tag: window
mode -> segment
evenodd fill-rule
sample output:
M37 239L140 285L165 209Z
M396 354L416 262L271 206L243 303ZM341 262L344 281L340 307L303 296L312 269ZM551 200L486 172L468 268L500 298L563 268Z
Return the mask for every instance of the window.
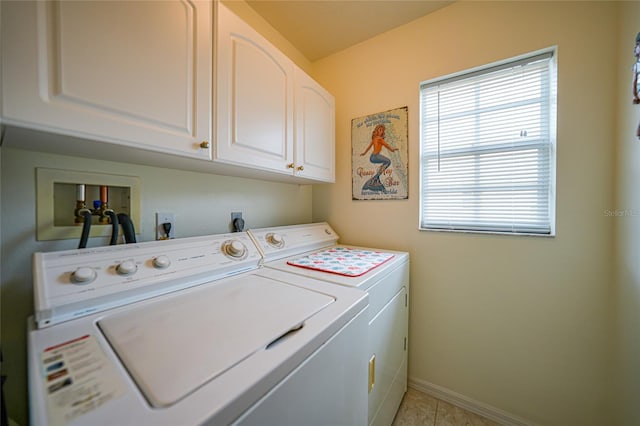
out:
M421 198L420 229L550 235L555 234L555 151L556 77L554 51L547 51L493 65L421 83Z

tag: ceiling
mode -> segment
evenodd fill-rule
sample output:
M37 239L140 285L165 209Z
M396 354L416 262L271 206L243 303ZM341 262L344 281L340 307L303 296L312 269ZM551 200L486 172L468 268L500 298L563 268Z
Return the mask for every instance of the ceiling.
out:
M454 2L452 1L420 0L247 0L248 4L271 25L278 31L311 62L359 43L365 40L416 19Z

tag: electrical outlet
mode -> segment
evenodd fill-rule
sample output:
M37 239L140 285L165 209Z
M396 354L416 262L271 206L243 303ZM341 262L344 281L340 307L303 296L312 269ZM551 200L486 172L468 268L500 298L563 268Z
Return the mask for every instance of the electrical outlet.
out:
M235 232L239 232L244 230L244 221L242 218L242 212L231 212L231 222L230 226L232 231ZM236 223L236 219L239 219L238 223Z
M175 224L175 218L173 213L164 213L156 212L156 240L160 240L171 239L175 238L176 233ZM168 227L168 233L166 232ZM169 225L164 225L168 223Z

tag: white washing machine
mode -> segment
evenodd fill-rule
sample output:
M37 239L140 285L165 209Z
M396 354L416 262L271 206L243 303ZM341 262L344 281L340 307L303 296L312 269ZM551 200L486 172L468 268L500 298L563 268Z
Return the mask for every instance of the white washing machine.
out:
M367 378L368 371L361 361L365 354L368 298L366 292L336 286L266 268L260 269L261 255L246 232L174 240L34 254L35 318L31 319L28 339L30 412L31 424L38 425L283 425L365 425L367 420L367 392L356 385Z
M407 387L408 304L409 286L409 254L405 252L357 247L337 244L339 237L327 223L309 224L248 230L262 252L267 268L287 272L300 276L324 281L342 287L357 288L369 292L368 331L368 351L369 377L366 385L369 391L368 404L368 423L372 425L391 425Z

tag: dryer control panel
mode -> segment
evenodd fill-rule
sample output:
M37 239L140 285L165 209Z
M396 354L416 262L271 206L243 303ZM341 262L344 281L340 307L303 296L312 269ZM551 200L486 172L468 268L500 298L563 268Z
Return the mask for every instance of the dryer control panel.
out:
M249 233L262 253L266 261L271 261L317 249L332 246L336 244L339 237L331 227L325 222L318 223L255 229L249 229Z
M35 253L33 260L36 321L40 328L78 317L178 290L213 281L231 275L258 268L261 261L261 254L247 233L235 233L141 243L43 253Z

